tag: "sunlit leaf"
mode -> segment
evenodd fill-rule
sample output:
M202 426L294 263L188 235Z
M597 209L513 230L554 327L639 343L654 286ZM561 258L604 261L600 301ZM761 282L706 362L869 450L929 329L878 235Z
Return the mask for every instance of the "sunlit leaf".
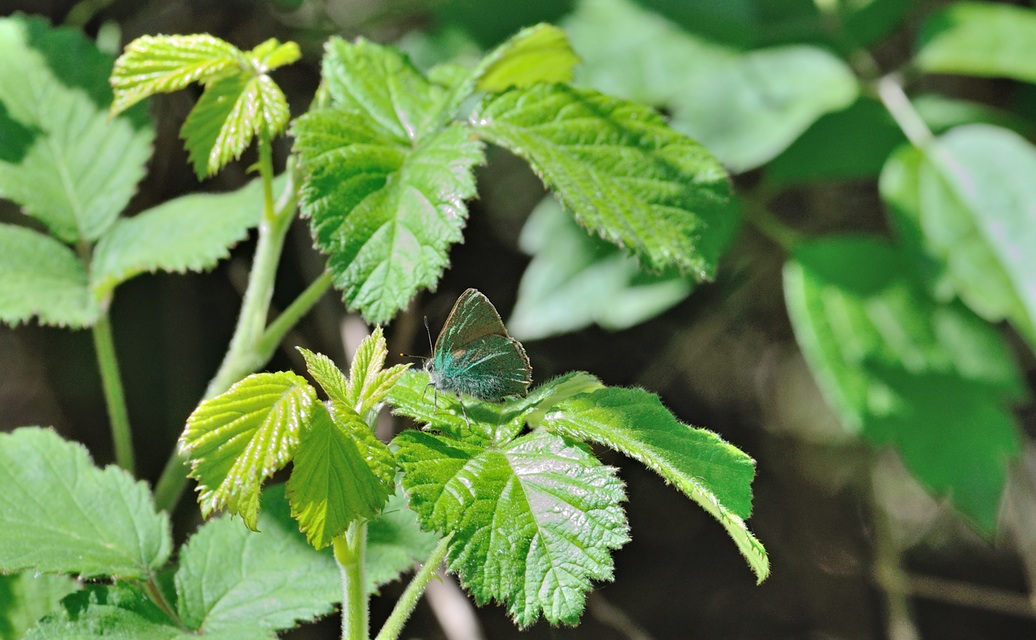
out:
M1036 83L1036 12L1031 8L998 3L958 2L948 6L928 17L920 33L918 50L915 60L918 67L926 72L1005 77Z

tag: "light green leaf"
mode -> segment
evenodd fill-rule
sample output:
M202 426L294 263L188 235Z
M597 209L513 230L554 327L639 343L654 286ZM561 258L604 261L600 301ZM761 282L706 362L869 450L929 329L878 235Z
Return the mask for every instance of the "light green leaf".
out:
M492 599L505 604L518 626L527 627L542 616L551 622L574 624L582 612L586 595L595 580L612 580L613 572L610 552L628 541L626 519L619 503L624 499L623 488L612 468L602 465L583 447L544 431L536 431L506 444L488 448L412 430L397 436L398 458L404 471L403 482L423 528L442 532L455 531L448 557L448 569L455 571L480 605Z
M994 3L958 2L947 7L929 17L921 31L915 63L923 71L934 73L946 73L1014 78L1021 81L1036 82L1036 11L1030 8Z
M396 381L409 367L409 365L397 365L388 369L383 368L388 353L387 346L381 327L376 325L371 335L362 341L353 357L347 388L348 405L354 408L372 428L378 412L385 397Z
M387 396L388 403L392 406L393 414L405 416L421 424L431 425L436 429L458 436L468 430L469 422L465 420L465 409L461 399L455 395L446 393L438 394L431 385L428 374L423 371L415 371L411 370L403 374L389 392ZM478 402L477 407L487 407L486 403Z
M96 240L107 230L128 202L144 172L154 134L141 110L110 119L106 111L112 95L106 81L112 62L79 32L71 29L51 29L40 19L0 18L0 104L0 139L4 140L0 154L0 196L18 203L25 213L41 221L54 236L69 244Z
M540 24L523 29L485 57L476 70L477 91L499 92L512 87L526 88L538 83L566 83L572 81L572 69L580 60L572 49L564 30L548 24Z
M228 257L230 248L247 237L248 230L257 225L262 215L263 199L261 181L256 180L234 192L190 194L173 199L130 218L120 219L100 241L93 254L90 273L93 293L98 300L109 296L116 286L144 272L164 271L168 272L203 271L213 268L218 261Z
M152 498L145 483L136 481L125 471L113 465L102 470L94 466L85 448L78 444L63 440L50 429L23 428L0 435L0 571L17 571L30 568L36 571L79 574L85 577L112 576L143 578L165 563L170 553L171 539L168 516L164 513L156 513Z
M290 515L283 485L275 485L265 489L262 500L263 508L258 520L260 533L253 533L229 517L216 518L202 526L181 550L178 570L175 577L177 611L185 624L208 635L219 632L230 633L240 628L257 627L268 630L289 629L302 620L311 620L330 613L341 598L341 584L337 567L330 554L317 552L307 544Z
M1015 133L987 125L972 125L954 129L940 138L920 167L920 225L928 245L935 255L946 263L950 279L961 298L977 313L994 322L1007 317L1036 350L1036 255L1030 248L1036 246L1036 181L1036 148Z
M937 493L948 493L954 505L986 533L995 527L998 499L1004 485L1006 462L1018 453L1019 439L1008 405L1024 396L1024 387L1007 346L994 329L959 305L935 303L912 273L909 260L884 242L870 237L833 237L801 244L784 269L785 295L796 338L820 386L848 430L859 433L880 444L893 443L918 479Z
M75 252L57 240L27 228L0 223L0 321L14 325L37 316L41 324L76 327L90 326L99 317L100 309L90 294L87 284L87 274Z
M648 269L659 270L674 266L702 280L713 277L716 260L737 227L737 215L725 171L703 147L669 128L662 117L648 108L590 91L582 91L561 85L538 85L527 90L514 90L488 97L470 117L479 135L525 158L582 226L610 241L631 249Z
M507 324L511 335L523 340L536 339L577 330L595 324L610 330L621 330L653 318L686 298L694 287L694 280L671 269L659 275L642 271L636 259L609 243L589 235L564 213L555 199L548 197L532 212L523 229L519 241L521 248L534 257L522 277L515 306Z
M66 576L39 574L35 572L24 571L20 573L0 574L0 640L19 640L25 636L26 631L36 623L43 616L57 612L60 608L59 602L65 596L81 588L78 582Z
M769 563L765 548L748 530L743 520L751 513L751 484L755 470L754 460L710 431L682 424L662 405L657 396L639 389L604 388L592 392L573 396L558 403L544 416L542 424L547 429L578 440L600 443L640 461L674 485L719 521L727 530L761 582L769 575Z
M315 392L304 379L290 372L253 374L235 384L225 393L205 401L191 414L180 440L181 449L190 459L191 469L190 476L198 481L198 501L204 516L224 507L242 518L249 528L256 530L261 482L290 461L299 444L300 430L310 421L315 400Z
M244 54L236 47L216 37L206 34L187 35L144 35L130 42L116 62L111 75L111 84L115 92L115 100L111 107L112 114L117 114L150 95L171 92L182 89L195 82L207 83L216 78L223 77L238 70L246 60Z
M255 136L263 136L270 140L286 127L290 114L286 99L282 91L270 77L264 74L252 75L237 74L210 82L198 102L185 121L180 134L189 153L189 158L199 179L213 175L233 159L238 159Z
M395 580L402 574L427 559L439 540L439 536L420 530L416 513L409 508L409 502L401 486L389 499L382 512L367 525L367 548L365 558L365 571L369 593L378 594L378 587Z
M321 404L315 404L309 424L302 432L292 474L287 486L292 513L311 545L320 549L330 544L333 538L342 534L351 523L360 518L370 518L380 511L394 490L395 459L388 447L377 439L366 422L348 406L332 403L330 410Z
M308 372L332 401L336 401L346 406L352 406L347 388L349 383L341 371L330 358L322 354L312 352L302 347L295 347L303 356L306 363Z

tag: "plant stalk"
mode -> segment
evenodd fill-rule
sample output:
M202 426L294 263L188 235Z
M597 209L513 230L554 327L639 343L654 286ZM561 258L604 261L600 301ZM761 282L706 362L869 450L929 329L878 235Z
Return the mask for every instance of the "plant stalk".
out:
M342 586L341 640L369 640L369 621L368 600L366 587L365 564L367 529L367 520L357 520L352 523L344 534L335 538L333 542L334 557L339 568Z
M131 433L124 393L108 314L106 310L92 327L92 334L109 418L117 465L135 475L135 464Z
M452 533L443 538L433 550L419 571L410 582L402 595L397 601L392 611L375 640L398 640L406 622L412 613L425 590L428 583L446 556L452 536Z

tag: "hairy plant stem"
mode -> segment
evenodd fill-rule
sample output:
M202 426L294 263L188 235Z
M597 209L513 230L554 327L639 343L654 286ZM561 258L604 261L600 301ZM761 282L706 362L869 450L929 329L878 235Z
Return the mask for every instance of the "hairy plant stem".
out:
M135 473L135 463L130 426L123 388L108 315L106 310L92 327L92 334L107 408L117 464L132 474Z
M367 520L355 520L343 535L334 538L333 543L334 556L340 572L342 588L341 640L369 640L369 616L365 574L365 564L367 529Z
M433 550L421 568L410 582L402 595L397 601L392 611L375 640L397 640L401 635L403 628L416 606L428 583L446 556L453 533L443 538Z

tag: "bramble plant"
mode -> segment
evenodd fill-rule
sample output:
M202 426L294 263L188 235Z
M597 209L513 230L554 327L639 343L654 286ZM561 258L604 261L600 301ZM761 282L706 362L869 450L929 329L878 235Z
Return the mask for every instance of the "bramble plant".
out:
M0 20L0 94L6 108L0 191L43 227L0 225L0 319L13 324L30 320L93 331L119 465L96 469L84 448L42 428L22 428L0 436L0 571L53 574L27 615L30 638L109 636L264 638L342 606L342 639L368 639L368 599L380 585L423 562L376 638L396 639L428 582L443 561L479 603L500 602L518 625L577 622L593 582L612 579L611 552L628 541L622 481L586 445L597 443L639 460L700 505L724 526L760 582L770 572L766 551L744 525L750 511L754 460L710 431L683 424L647 390L608 387L587 372L572 372L496 402L427 391L428 373L385 365L387 350L380 326L359 346L346 376L327 356L300 349L317 389L295 372L258 372L289 330L331 285L371 324L387 323L422 289L435 287L462 232L486 142L523 157L583 228L635 255L646 268L708 280L739 222L726 172L704 147L674 130L651 108L569 84L577 58L562 30L545 24L525 29L469 67L448 63L421 72L401 51L367 41L327 41L319 90L310 111L290 122L286 98L269 73L300 58L298 46L270 39L247 52L210 35L146 36L132 41L114 64L73 29L53 29L38 19L16 17ZM135 478L131 436L108 320L108 308L119 285L142 272L208 270L255 226L258 240L239 319L224 359L153 492ZM181 90L198 82L204 89L180 131L197 177L211 176L256 144L258 180L232 194L184 196L129 218L120 216L143 173L153 133L139 102L154 94ZM296 207L308 221L328 270L267 325L276 266ZM189 474L205 517L222 510L241 517L210 519L174 554L167 512L177 503ZM419 424L384 444L373 435L374 423L383 405ZM295 146L282 177L276 177L270 141L290 131ZM293 464L287 485L263 485L289 462Z

